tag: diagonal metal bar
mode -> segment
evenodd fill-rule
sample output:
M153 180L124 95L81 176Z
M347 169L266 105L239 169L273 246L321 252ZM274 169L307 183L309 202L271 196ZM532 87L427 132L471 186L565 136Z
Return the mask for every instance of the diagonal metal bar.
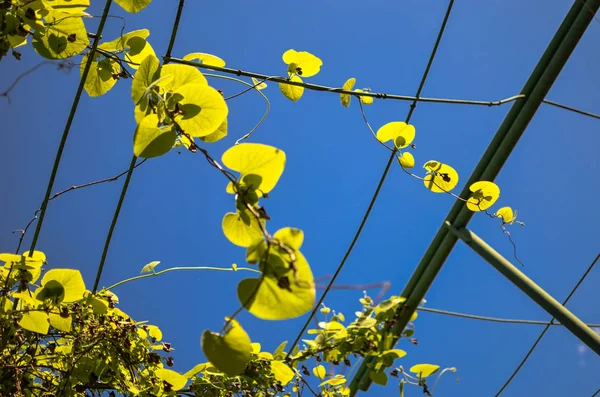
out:
M454 235L462 240L514 284L545 310L562 324L591 349L595 352L600 355L600 336L593 331L582 321L512 264L473 232L466 228L457 229L448 222L446 222L446 226Z
M470 196L469 185L480 180L493 181L498 174L554 82L600 7L600 0L575 1L521 92L525 97L516 101L504 120L459 196L465 200ZM458 239L443 223L404 289L401 295L408 300L399 312L399 319L389 330L393 337L383 348L390 348L395 345L414 312L433 282ZM465 227L474 213L467 209L463 201L457 199L445 220L459 229ZM371 383L369 373L374 357L366 357L350 385L352 396L359 390L367 390Z

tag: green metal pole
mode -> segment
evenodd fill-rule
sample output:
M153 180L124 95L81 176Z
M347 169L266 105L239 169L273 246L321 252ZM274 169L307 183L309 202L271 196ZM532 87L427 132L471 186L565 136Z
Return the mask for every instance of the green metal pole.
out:
M470 195L469 186L474 182L482 180L493 181L500 171L530 121L570 56L582 36L600 7L600 0L574 1L574 3L525 85L521 93L526 96L514 103L462 191L460 197L467 199ZM394 336L388 348L396 344L402 331L406 326L411 316L425 295L457 241L457 237L442 225L401 294L407 300L398 320L390 331ZM367 390L371 383L368 372L374 358L367 356L350 384L351 393L353 397L358 390ZM465 227L474 214L466 208L463 201L457 199L446 219L457 228Z
M466 228L456 229L446 221L446 225L451 232L462 240L520 289L524 292L539 305L568 329L592 350L600 355L600 336L593 331L583 322L517 268L500 254L474 233Z

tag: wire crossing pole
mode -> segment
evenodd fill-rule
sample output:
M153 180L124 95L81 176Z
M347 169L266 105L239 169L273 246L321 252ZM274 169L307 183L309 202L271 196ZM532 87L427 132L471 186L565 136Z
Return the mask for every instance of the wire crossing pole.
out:
M550 295L530 279L511 263L474 233L466 228L456 229L447 222L446 225L452 233L462 240L514 284L545 310L562 324L591 349L600 356L600 335L597 334L584 323Z
M470 196L469 186L476 181L493 181L498 174L554 82L600 7L600 0L575 1L537 65L520 93L526 96L516 101L511 108L459 196L466 199ZM413 313L427 292L458 239L443 223L404 289L401 295L407 299L399 314L399 320L391 327L390 332L393 336L388 346L383 347L388 349L395 345ZM473 214L461 200L456 200L445 220L458 229L466 227ZM367 356L350 384L351 396L355 395L358 390L366 391L370 385L369 371L374 359Z

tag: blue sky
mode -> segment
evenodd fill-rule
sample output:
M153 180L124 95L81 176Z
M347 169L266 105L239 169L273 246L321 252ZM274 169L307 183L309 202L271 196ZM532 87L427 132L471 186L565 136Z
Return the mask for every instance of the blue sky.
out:
M325 2L312 0L298 3L187 2L174 51L175 57L198 51L216 54L227 61L228 66L271 75L286 73L280 54L290 48L309 51L324 60L321 72L307 81L340 87L347 78L356 77L358 87L405 95L414 95L447 5L447 1L415 1ZM349 110L341 107L338 95L307 91L297 104L284 98L274 83L265 91L272 103L271 115L251 139L283 149L288 157L285 172L265 205L271 218L271 231L290 225L305 230L304 252L317 278L334 273L367 207L388 158L388 153L375 141L364 124L355 99ZM599 213L594 206L600 193L598 155L600 121L543 104L496 181L502 192L495 209L507 204L517 209L527 226L511 228L526 274L559 300L563 300L600 250L598 235ZM134 172L100 285L106 286L138 274L143 264L160 259L161 266L227 266L244 263L244 250L229 244L220 229L222 216L235 207L232 197L225 193L226 180L199 156L174 152L148 162ZM456 3L423 96L494 100L517 95L572 3L566 0L538 2L465 0ZM11 94L12 103L0 102L4 131L0 138L0 153L3 159L0 240L1 251L13 252L18 239L11 231L25 226L42 199L54 157L78 81L78 70L65 74L47 66L23 80ZM362 235L339 278L339 284L392 283L390 294L401 291L454 201L450 196L431 193L394 165ZM458 367L460 382L456 385L450 375L442 380L437 396L492 396L516 366L541 330L538 326L495 324L422 313L416 323L417 348L402 340L400 347L410 352L400 363L406 367L422 362ZM157 324L174 347L175 369L185 371L203 360L199 339L204 329L218 330L238 305L234 289L245 273L185 272L131 283L116 290L123 309L135 318ZM82 99L55 184L55 191L125 171L131 158L134 123L129 81L121 81L106 97ZM37 248L47 253L51 267L79 268L91 289L122 181L72 192L51 202ZM492 316L546 320L548 315L462 243L458 244L427 295L428 307ZM416 167L431 159L447 162L459 172L462 187L511 105L492 108L420 102L412 119L417 131ZM588 396L599 388L600 359L563 328L553 327L504 395ZM596 113L600 112L600 81L597 76L600 24L593 21L547 98ZM175 2L157 0L139 15L127 15L114 5L113 15L126 15L128 30L150 28L150 41L159 56L165 51L176 9ZM230 101L229 137L206 148L217 158L259 120L266 104L253 92ZM239 318L252 339L273 350L283 339L293 339L306 318L281 322L261 321L244 312ZM598 291L600 269L594 269L567 306L585 322L600 322ZM372 127L406 119L409 103L380 100L366 110ZM509 259L513 250L496 222L477 214L469 226ZM7 56L0 65L0 90L9 85L19 73L41 61L29 48L19 62ZM362 291L332 291L326 304L350 317L358 308ZM231 95L243 88L222 80L211 79L211 84ZM110 19L104 37L110 40L118 36L122 20ZM397 388L372 386L368 395L397 396ZM100 15L102 2L95 1L90 13ZM99 20L93 19L87 26L94 32ZM406 395L422 395L416 388Z

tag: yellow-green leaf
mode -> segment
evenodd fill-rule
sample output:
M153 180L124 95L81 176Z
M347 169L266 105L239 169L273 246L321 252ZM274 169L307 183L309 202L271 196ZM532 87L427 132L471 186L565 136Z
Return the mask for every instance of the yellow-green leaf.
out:
M20 326L27 330L41 334L47 334L49 329L49 317L47 313L43 311L29 311L25 313L19 322Z
M400 164L403 168L412 168L414 167L415 161L414 156L409 152L404 152L401 157L397 157Z
M107 92L116 84L118 77L113 77L119 74L121 69L117 62L109 58L104 58L99 61L93 60L88 73L84 87L90 97L95 97L103 95ZM82 76L88 59L87 53L82 59L80 67L80 76Z
M194 376L203 371L211 364L209 363L201 363L196 365L191 369L184 374L182 375L185 377L189 379L193 376Z
M78 55L87 48L89 41L84 23L81 17L65 12L48 8L48 14L44 16L47 28L45 32L36 30L34 34L32 43L35 50L43 57L51 59L64 59Z
M134 154L138 157L149 158L161 156L170 151L176 139L176 133L171 126L159 126L158 116L153 113L148 115L140 122L135 131L133 141Z
M200 140L207 143L213 143L218 141L224 138L228 133L228 122L227 117L221 124L218 129L214 132L208 135L201 137L199 137Z
M172 390L176 391L182 389L186 384L188 380L186 377L172 370L162 368L155 371L155 375L160 379L168 383L172 386Z
M344 107L348 108L350 105L351 99L351 95L349 94L342 93L340 96L341 103ZM356 79L355 78L351 78L346 81L342 87L343 90L347 91L351 91L356 83Z
M346 383L346 379L344 378L331 378L333 379L329 379L319 384L319 387L322 387L326 385L334 386L338 386L343 384Z
M214 55L205 53L195 52L196 53L191 53L184 56L182 60L189 61L193 61L197 60L201 64L213 66L218 67L225 67L226 64L224 60Z
M324 379L326 375L326 371L324 366L322 365L318 365L317 367L313 368L313 374L320 379Z
M285 97L295 102L299 100L302 96L304 92L304 87L288 84L283 83L279 83L280 90ZM296 75L290 75L289 80L294 82L303 83L302 79Z
M163 335L162 334L161 330L156 326L152 325L149 325L148 328L148 334L152 339L153 337L156 341L160 341L161 340Z
M468 209L475 212L483 211L492 206L500 196L500 189L495 183L487 181L479 181L472 184L469 188L472 193L466 204Z
M388 377L386 373L382 371L378 372L370 371L369 374L370 379L375 383L384 386L386 386L388 381Z
M160 62L156 56L149 55L142 62L135 74L132 83L132 99L135 105L141 105L140 102L143 98L149 86L160 77ZM145 103L146 107L143 108L144 111L147 107L147 103Z
M279 230L272 236L277 240L281 242L288 247L294 250L298 250L302 246L304 237L303 231L299 229L290 227L286 227Z
M381 142L385 142L392 140L397 149L405 148L410 145L414 139L416 131L414 126L403 122L390 122L379 128L376 135L378 140Z
M247 247L251 246L253 242L262 240L263 234L257 219L248 211L243 211L245 212L227 213L224 217L222 223L222 228L225 235L229 241L236 245L243 247Z
M155 267L159 264L160 264L160 261L152 261L144 266L141 271L141 274L152 272L154 272Z
M203 351L210 362L219 370L229 376L235 376L240 374L245 368L251 357L252 348L250 339L248 335L236 320L230 320L229 328L225 332L224 336L205 330L203 334L201 343Z
M310 77L315 75L319 72L322 65L322 61L317 57L310 53L303 51L298 52L292 49L290 49L283 54L282 59L288 66L294 64L293 71L289 72L305 77Z
M174 64L168 64L162 66L160 74L162 76L171 75L172 79L160 84L161 88L166 91L171 90L176 90L185 85L191 84L198 85L208 86L208 83L204 75L196 68L188 65Z
M417 364L419 365L415 365L410 368L410 372L417 374L417 376L421 378L425 378L434 374L439 370L440 366L436 365L428 364Z
M427 169L427 174L424 179L424 185L433 192L440 193L451 191L458 183L459 177L455 169L438 161L431 160L424 164L423 168Z
M90 0L45 0L49 6L56 10L66 13L79 15L81 13L90 6Z
M130 13L136 13L142 10L151 3L152 0L115 0L116 3L120 6L126 11Z
M59 314L55 313L49 313L49 319L50 325L55 328L64 332L70 332L72 325L72 319L71 315L64 317Z
M315 297L314 279L309 265L300 251L295 251L296 260L295 264L297 281L294 277L294 272L290 271L278 278L272 271L268 274L264 274L262 279L244 279L238 285L237 291L239 300L249 312L259 318L267 320L278 320L296 318L311 310L314 305ZM283 262L282 258L279 262Z
M70 269L52 269L45 274L41 281L41 285L44 289L49 284L53 282L60 284L64 290L64 295L60 301L65 303L74 302L81 299L86 291L84 282L80 272L78 270Z
M281 150L274 147L260 144L250 143L242 143L229 149L223 154L222 159L223 164L229 168L240 173L240 184L247 187L251 186L255 190L265 193L270 192L276 185L285 167L286 157L285 153Z
M277 361L271 361L271 367L273 374L277 380L281 382L283 386L287 385L294 377L294 373L287 364L282 361L275 360Z
M261 349L261 344L259 343L251 343L252 351L253 354L257 354L260 353Z
M176 116L175 120L184 131L192 137L203 137L211 134L219 128L226 118L228 114L228 108L221 94L216 90L208 85L196 84L185 84L174 91L184 97L178 102L179 108L182 113ZM173 65L166 65L163 70L168 66Z
M257 79L253 77L251 78L255 89L260 90L267 88L267 84L264 82L262 82Z
M360 98L361 102L365 105L370 105L372 104L374 100L373 97L369 96L360 96ZM355 89L354 91L358 93L362 93L366 91L364 91L360 89Z
M513 224L515 222L517 215L517 211L513 211L511 207L502 207L495 213L495 217L498 217L502 219L503 223Z

